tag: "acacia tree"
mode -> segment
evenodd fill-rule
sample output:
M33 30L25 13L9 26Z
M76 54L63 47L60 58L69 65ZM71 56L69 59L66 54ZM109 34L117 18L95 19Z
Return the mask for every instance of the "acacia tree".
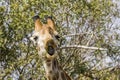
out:
M36 79L45 80L44 74L44 70L41 63L42 63L38 56L38 55L34 47L31 42L30 43L29 37L34 28L32 17L37 14L40 16L42 21L45 22L44 17L44 16L49 15L53 16L54 20L55 20L57 29L61 36L60 46L58 50L57 51L59 55L59 61L64 68L68 73L74 80L84 80L86 79L91 80L96 79L107 80L105 79L111 80L109 79L115 80L119 79L120 74L119 76L120 70L119 71L120 52L119 47L120 43L119 40L120 38L119 33L119 29L120 31L119 25L116 25L116 20L119 20L119 8L116 3L110 0L59 0L45 0L47 1L39 0L1 0L2 5L0 5L0 78L4 80L14 79L19 80L23 79L24 80L32 79L34 80ZM106 61L107 59L108 63Z

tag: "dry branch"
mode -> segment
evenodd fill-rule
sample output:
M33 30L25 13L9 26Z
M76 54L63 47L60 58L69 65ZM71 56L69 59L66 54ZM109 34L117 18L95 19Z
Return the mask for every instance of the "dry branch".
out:
M98 50L102 50L106 51L108 49L95 47L91 47L80 45L64 45L66 46L61 46L60 49L73 48L82 48L87 49Z

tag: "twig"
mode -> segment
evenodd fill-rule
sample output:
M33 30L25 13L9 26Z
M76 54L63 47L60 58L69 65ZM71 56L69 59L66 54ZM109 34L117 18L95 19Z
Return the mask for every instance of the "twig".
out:
M62 46L58 49L62 49L71 48L79 48L90 49L97 50L101 50L105 51L108 50L104 48L92 47L85 46L79 45L65 45L67 46Z
M90 38L87 43L86 46L89 46L90 42L92 39L94 35L94 33L92 33Z
M63 35L62 37L74 36L77 36L85 34L92 34L90 33L87 32L83 33L79 33L71 34Z

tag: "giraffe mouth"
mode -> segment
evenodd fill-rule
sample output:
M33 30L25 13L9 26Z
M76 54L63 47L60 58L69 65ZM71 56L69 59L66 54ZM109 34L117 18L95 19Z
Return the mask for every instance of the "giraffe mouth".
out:
M48 40L46 44L46 52L51 56L53 56L55 53L55 48L56 46L54 41L53 40L53 39L49 40Z
M47 50L48 54L52 56L53 54L54 56L55 50L52 46L48 46Z

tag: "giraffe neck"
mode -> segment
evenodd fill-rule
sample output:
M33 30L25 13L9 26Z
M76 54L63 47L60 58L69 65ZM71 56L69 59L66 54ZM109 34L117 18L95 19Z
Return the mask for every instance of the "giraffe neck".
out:
M46 59L44 62L44 66L46 73L47 80L72 80L70 78L62 68L59 64L57 60L58 59L51 59L53 60Z

